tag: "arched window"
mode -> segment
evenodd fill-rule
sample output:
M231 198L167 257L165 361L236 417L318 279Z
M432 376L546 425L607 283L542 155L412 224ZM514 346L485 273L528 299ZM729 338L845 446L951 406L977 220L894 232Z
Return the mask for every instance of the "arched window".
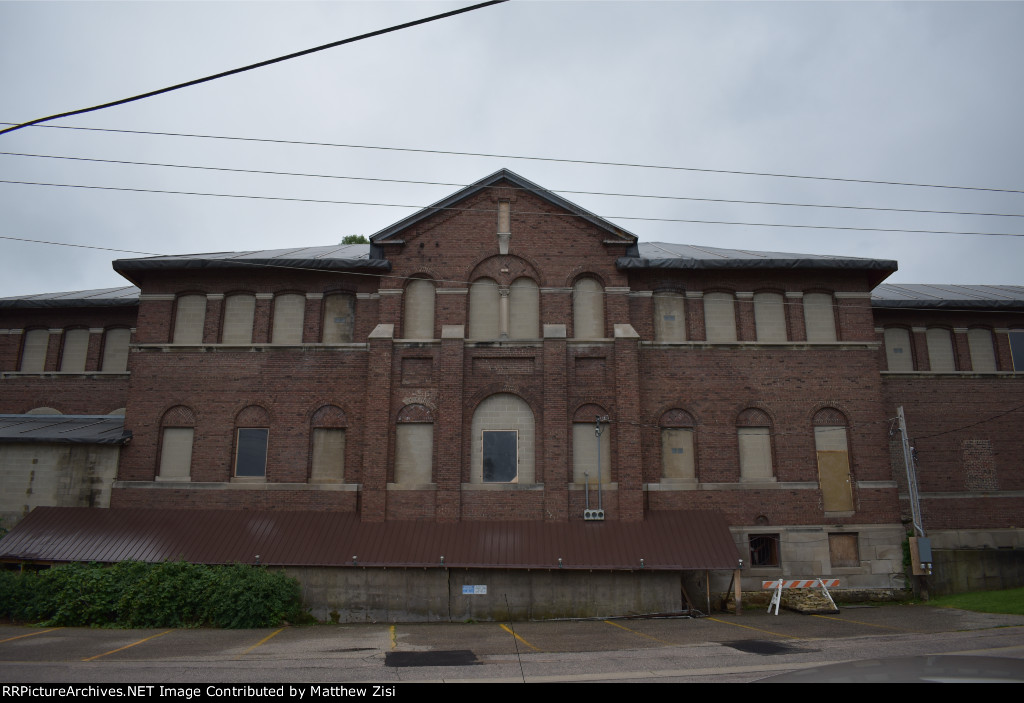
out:
M603 287L597 279L590 277L583 277L576 281L573 288L573 336L578 339L599 339L605 337L604 293Z
M131 333L129 328L113 328L107 330L104 335L102 364L100 369L105 372L125 372L127 367L130 337Z
M433 439L434 420L432 411L424 405L412 404L404 407L398 415L396 429L394 483L404 485L420 485L432 483Z
M90 333L87 329L79 328L65 330L61 357L60 372L83 373L85 369L88 351Z
M191 294L178 297L176 306L174 330L172 339L175 344L201 344L203 340L203 334L205 322L206 306L206 296L201 294Z
M710 292L703 296L706 335L706 341L720 343L733 342L737 341L734 298L732 294L721 292Z
M808 293L803 296L803 304L807 341L815 343L830 342L836 342L837 338L833 300L832 295L825 293Z
M253 294L240 293L227 296L225 300L222 339L222 343L236 345L248 345L252 343L256 298Z
M885 329L884 336L888 370L897 372L914 371L914 360L912 351L910 334L907 329L899 327L890 327Z
M29 329L24 334L21 361L19 369L23 372L39 373L44 371L49 341L49 331L45 329Z
M266 478L270 418L266 410L259 406L249 406L241 411L236 418L236 440L234 470L234 476L242 478Z
M787 336L785 310L783 297L780 293L764 292L755 294L753 298L757 341L769 343L778 342L787 342Z
M508 336L512 339L540 339L539 302L539 289L537 283L528 278L522 277L517 279L511 284L509 294L509 304L510 308Z
M950 331L945 328L931 327L926 330L926 337L929 359L930 370L934 372L951 372L956 370L954 353Z
M52 407L44 406L40 407L34 408L24 414L31 415L61 415L62 413L58 410Z
M823 510L828 511L850 511L854 509L850 476L850 467L845 416L839 411L833 408L824 408L816 413L813 419L817 460L820 486L823 498Z
M274 300L272 339L272 343L297 345L302 343L305 311L305 296L301 294L291 293L277 295Z
M535 483L535 429L534 414L528 403L518 396L506 392L487 397L477 407L472 418L472 451L470 483Z
M685 296L679 293L666 291L664 292L655 292L653 296L655 340L661 342L686 342Z
M967 331L972 370L979 372L997 372L997 367L992 334L990 330L983 328L972 328Z
M611 426L606 419L600 423L601 435L597 435L597 418L607 418L608 414L603 407L593 404L588 404L578 408L573 417L573 482L579 484L589 483L596 486L600 477L601 484L612 483L611 440ZM598 454L600 450L600 472L598 468Z
M661 431L662 469L661 479L674 480L687 480L692 481L696 479L696 471L694 449L694 420L690 414L680 409L673 409L663 414L659 423Z
M409 339L434 339L435 307L436 290L433 282L425 279L412 279L406 287L404 295L403 336Z
M310 481L320 483L339 483L344 481L345 453L345 445L347 420L343 411L336 406L326 405L317 410L312 417L312 455Z
M739 448L741 481L774 481L771 435L771 421L766 413L758 409L751 408L741 412L737 420L737 429Z
M335 293L324 296L324 310L322 336L322 343L329 344L350 343L354 341L354 327L355 297L347 293Z
M497 283L491 278L481 278L471 284L469 292L469 324L468 339L487 340L496 339L500 336L499 315L499 292Z
M194 429L196 422L194 412L186 406L175 406L166 411L161 420L161 446L157 480L163 480L190 481L194 434Z

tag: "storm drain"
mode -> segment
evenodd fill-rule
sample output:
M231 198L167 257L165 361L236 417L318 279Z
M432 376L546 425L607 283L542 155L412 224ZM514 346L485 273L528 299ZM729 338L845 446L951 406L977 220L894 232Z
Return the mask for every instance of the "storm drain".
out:
M405 652L387 652L385 659L385 666L392 667L464 666L477 664L478 662L474 653L469 650L442 650L440 651Z
M764 655L779 655L799 653L815 651L773 641L757 640L738 640L740 641L722 642L721 644L743 652Z

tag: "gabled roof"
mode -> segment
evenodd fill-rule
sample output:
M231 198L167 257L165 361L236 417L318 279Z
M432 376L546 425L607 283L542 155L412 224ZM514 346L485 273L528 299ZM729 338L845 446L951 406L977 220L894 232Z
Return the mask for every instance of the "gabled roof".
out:
M206 253L114 260L113 269L131 280L130 273L142 271L195 269L254 268L259 267L308 269L313 270L373 270L390 271L391 265L387 260L371 258L370 245L364 244L339 245L312 247L296 247L285 249Z
M877 284L899 268L896 261L842 256L753 251L657 242L640 242L638 246L639 256L625 256L618 259L616 264L619 269L682 269L697 270L720 269L794 269L857 270L872 272L873 283Z
M131 432L124 429L124 417L118 415L90 416L74 415L19 415L1 414L0 419L0 444L13 443L78 444L125 444L132 437Z
M507 169L502 169L490 175L371 235L370 240L376 244L395 237L398 233L442 210L455 207L457 203L489 188L507 185L530 192L558 207L568 211L589 222L612 236L631 243L638 239L635 235Z
M878 308L946 308L969 309L1024 309L1024 286L1002 285L907 284L883 284L872 290L872 306Z
M122 306L137 306L140 292L137 287L131 286L125 287L31 295L4 298L0 299L0 309L33 308L101 307Z

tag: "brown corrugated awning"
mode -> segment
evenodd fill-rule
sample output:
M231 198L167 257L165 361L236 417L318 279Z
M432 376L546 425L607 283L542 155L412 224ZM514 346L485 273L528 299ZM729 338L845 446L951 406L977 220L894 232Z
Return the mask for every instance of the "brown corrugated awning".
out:
M629 570L731 570L737 568L739 556L723 514L710 511L649 512L642 522L575 522L559 523L528 521L442 523L402 521L367 523L352 513L275 511L71 508L38 507L0 541L0 561L64 562L175 561L215 564L257 562L277 566L454 567L519 569L523 568Z

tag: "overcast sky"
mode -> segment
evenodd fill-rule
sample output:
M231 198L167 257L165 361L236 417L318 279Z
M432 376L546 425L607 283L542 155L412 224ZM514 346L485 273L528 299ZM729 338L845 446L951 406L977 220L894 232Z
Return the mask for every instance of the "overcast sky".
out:
M1024 190L1024 40L1024 2L937 2L536 2L517 0L156 97L49 124L449 151ZM107 102L471 4L402 2L0 2L0 121L17 122ZM0 152L468 184L504 167L553 190L1024 215L1024 194L928 188L350 148L28 128L0 136ZM896 259L900 269L888 282L1022 284L1024 237L876 232L652 221L647 218L1024 234L1024 217L902 213L567 194L563 195L648 241ZM310 203L0 184L0 235L164 254L262 249L335 244L346 234L371 234L416 211L406 207ZM0 180L425 206L458 187L119 165L0 155ZM109 264L130 254L0 240L0 297L125 285Z

